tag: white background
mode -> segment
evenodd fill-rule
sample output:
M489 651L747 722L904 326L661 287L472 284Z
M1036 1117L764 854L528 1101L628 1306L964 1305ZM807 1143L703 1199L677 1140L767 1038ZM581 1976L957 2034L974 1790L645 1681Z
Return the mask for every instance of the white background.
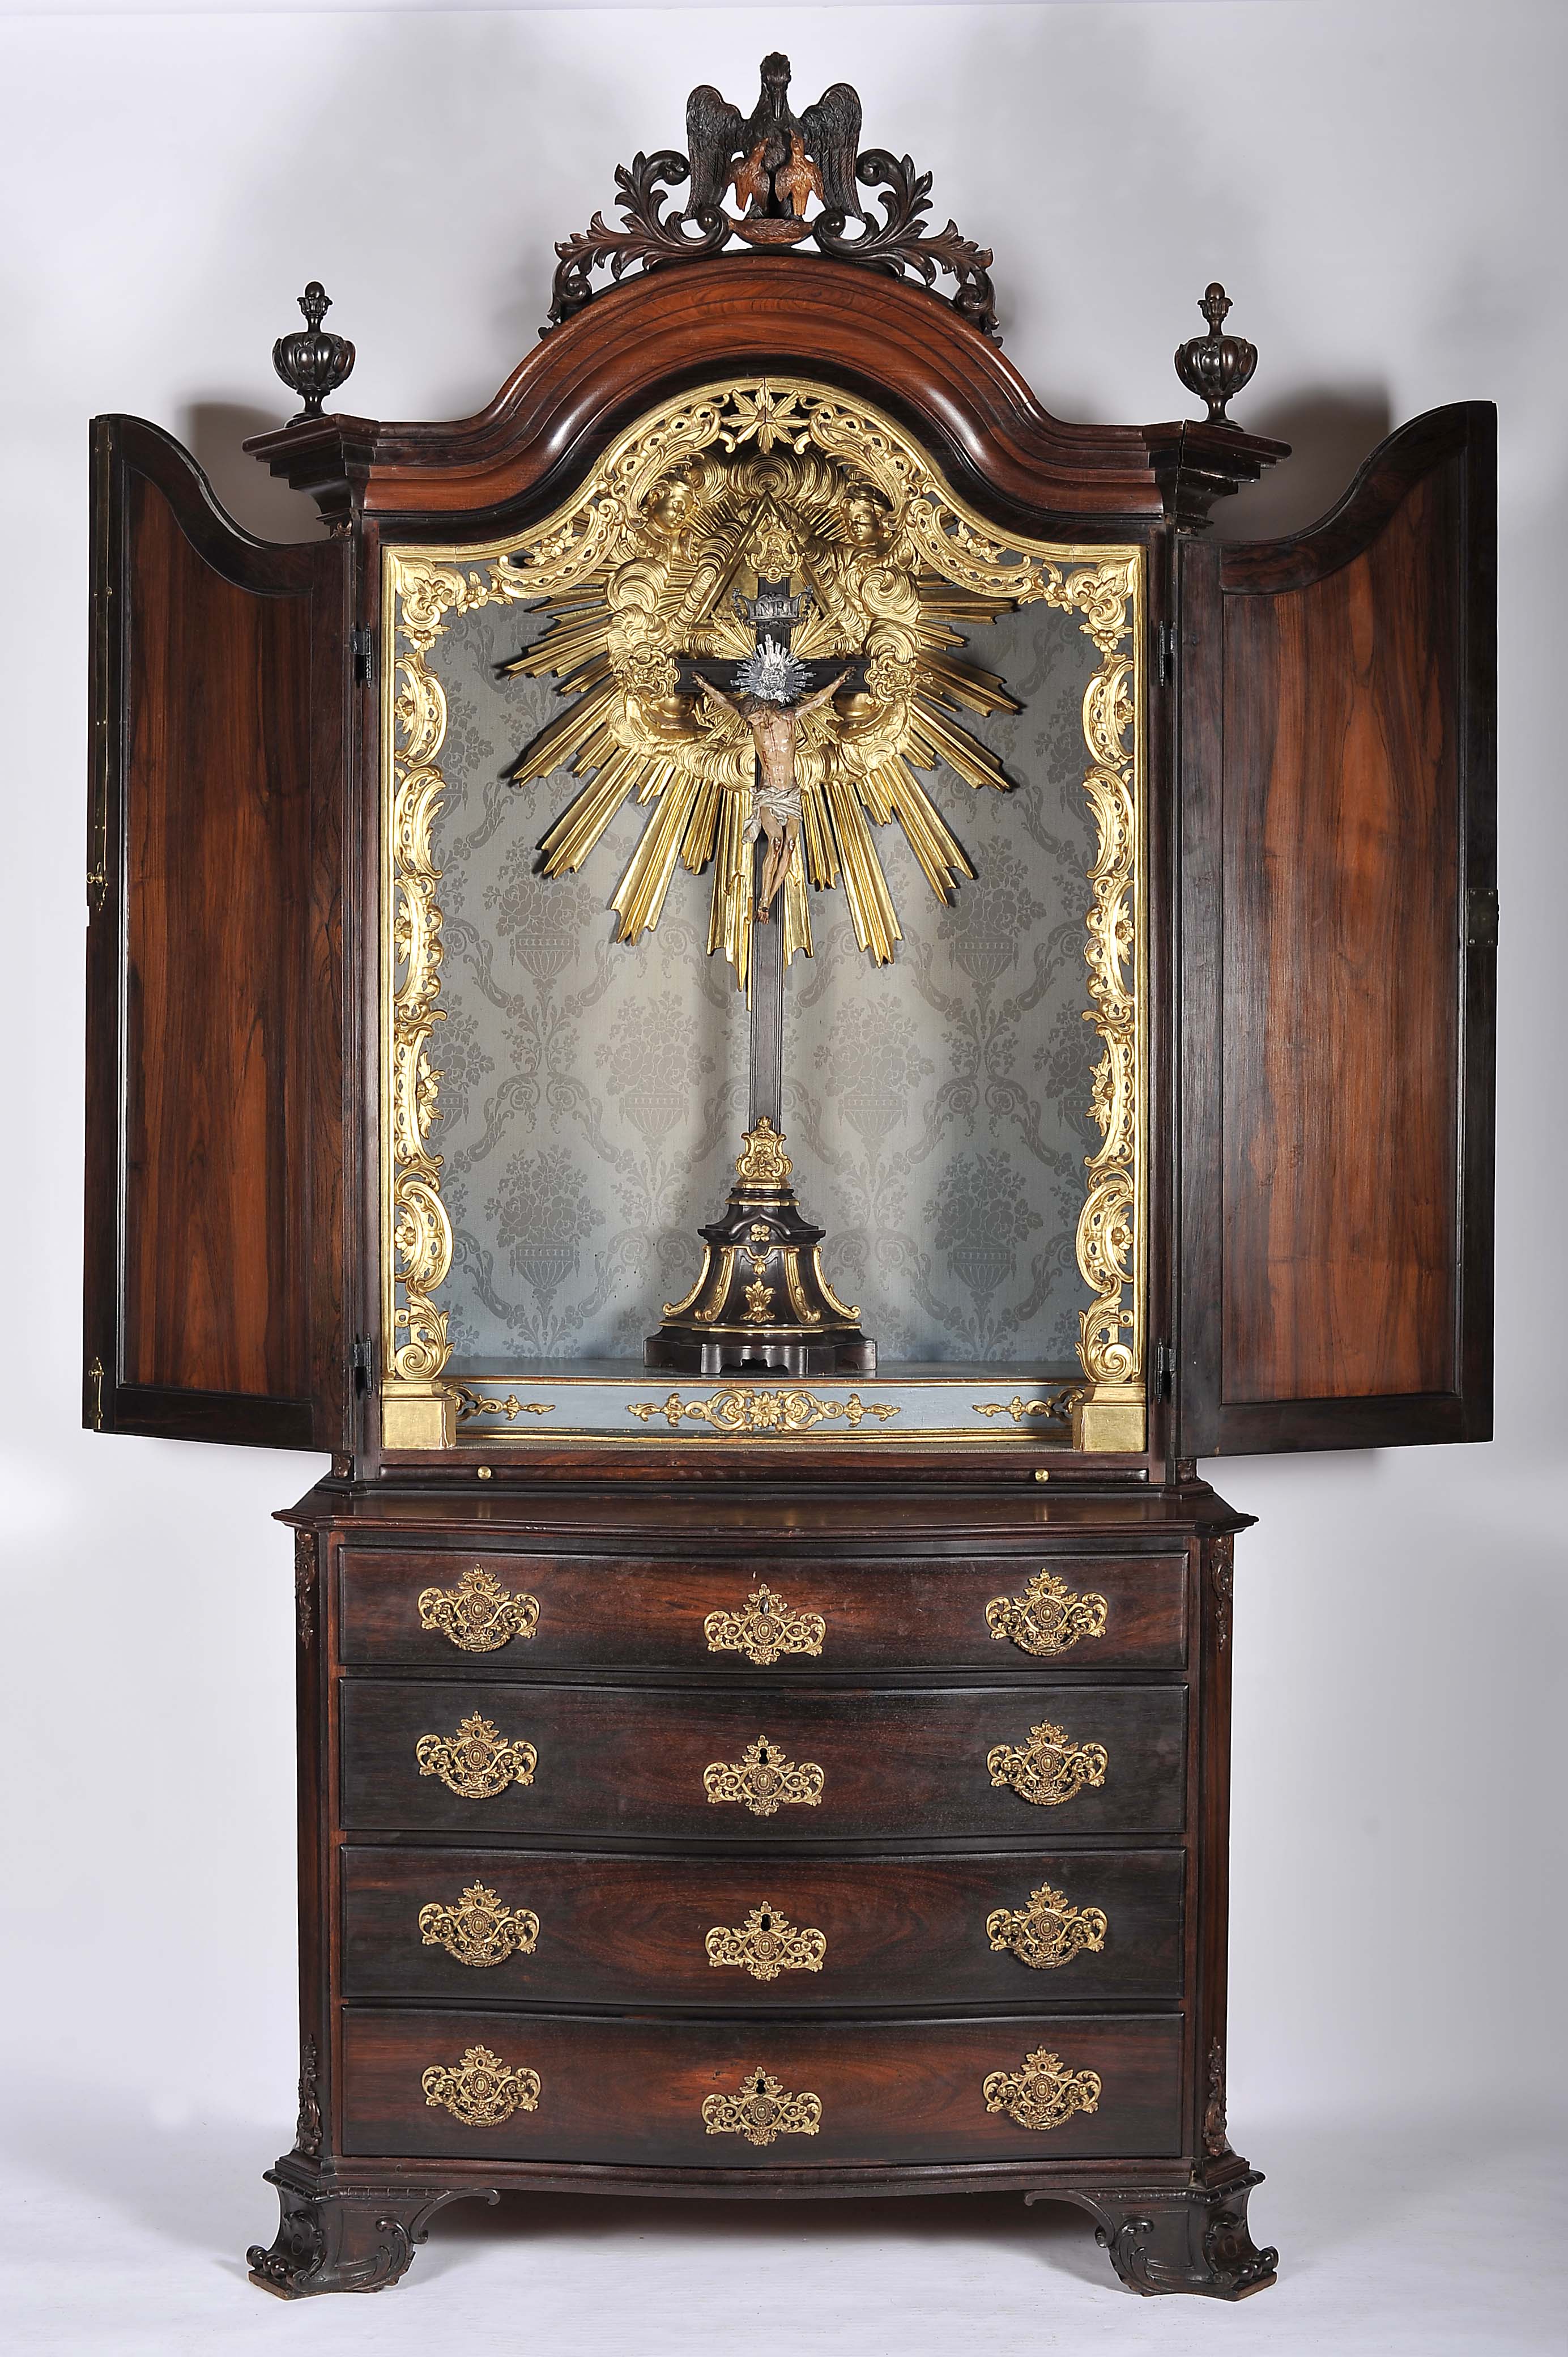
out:
M92 2352L449 2345L467 2333L542 2352L896 2349L1541 2350L1561 2345L1548 2253L1562 2207L1532 2210L1562 2074L1561 1661L1563 1644L1563 925L1564 135L1568 13L1555 5L1200 5L517 12L7 16L4 42L4 701L9 1212L5 1223L5 1899L11 1909L4 2108L20 2128L1 2305L32 2348ZM864 92L866 141L908 149L935 174L936 215L993 244L1008 354L1058 414L1125 423L1187 412L1169 359L1217 274L1262 357L1240 417L1301 452L1223 525L1261 533L1319 513L1387 425L1451 399L1494 395L1502 408L1498 1439L1490 1448L1237 1462L1209 1473L1261 1525L1238 1549L1231 2133L1269 2176L1252 2219L1283 2251L1281 2286L1236 2311L1122 2296L1077 2214L984 2201L754 2212L564 2201L442 2225L404 2286L382 2300L281 2307L244 2286L240 2252L273 2224L259 2170L291 2140L295 2071L291 1550L268 1514L309 1486L317 1460L82 1435L78 1327L88 415L138 411L191 441L242 520L286 537L316 527L236 447L287 413L268 357L306 276L323 277L360 359L344 402L360 414L435 418L477 409L531 346L547 304L552 243L609 201L615 163L681 138L686 90L704 79L747 101L760 53L784 41L801 99L844 75Z

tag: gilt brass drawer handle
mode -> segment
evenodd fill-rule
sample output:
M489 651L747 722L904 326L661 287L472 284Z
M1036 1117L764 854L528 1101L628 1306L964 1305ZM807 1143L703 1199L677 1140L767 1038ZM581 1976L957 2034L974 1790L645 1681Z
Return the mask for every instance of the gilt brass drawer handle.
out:
M786 2093L780 2082L759 2066L746 2075L735 2094L710 2094L703 2103L702 2115L708 2135L739 2134L756 2147L769 2145L781 2134L817 2135L823 2108L815 2093Z
M1031 2051L1017 2072L993 2072L983 2080L983 2092L988 2114L1005 2113L1017 2126L1032 2131L1047 2131L1058 2127L1076 2113L1092 2114L1099 2108L1102 2082L1096 2072L1065 2069L1056 2054L1043 2048Z
M821 1971L827 1943L820 1929L798 1929L767 1901L749 1912L742 1928L714 1927L706 1933L705 1945L711 1966L740 1966L759 1981L769 1981L787 1970Z
M1016 1910L997 1909L988 1916L985 1928L992 1950L1011 1953L1031 1969L1054 1969L1082 1952L1101 1953L1108 1927L1108 1917L1099 1909L1078 1909L1047 1883L1033 1891L1026 1906Z
M1056 1806L1071 1799L1085 1786L1098 1788L1103 1784L1109 1756L1103 1745L1071 1741L1059 1727L1044 1721L1031 1728L1026 1743L1019 1746L999 1745L989 1750L986 1762L993 1786L1008 1786L1024 1800L1035 1805Z
M423 1630L440 1633L459 1649L477 1653L498 1650L518 1637L526 1641L533 1636L540 1612L539 1601L530 1594L507 1592L482 1566L475 1566L463 1575L454 1590L427 1587L416 1598L420 1623Z
M768 1666L784 1654L819 1656L827 1627L822 1616L787 1607L785 1600L764 1585L750 1595L746 1609L731 1612L716 1611L707 1616L703 1626L709 1652L740 1652L757 1666Z
M1103 1637L1108 1609L1107 1598L1096 1593L1078 1595L1045 1568L1028 1583L1023 1597L998 1596L986 1605L985 1617L994 1640L1010 1639L1017 1647L1034 1656L1056 1656L1085 1638L1096 1640Z
M542 2084L538 2072L523 2066L511 2067L481 2044L467 2048L458 2066L433 2064L423 2072L422 2084L428 2107L445 2107L461 2123L478 2127L499 2125L517 2111L536 2111Z
M424 1945L439 1945L460 1965L487 1967L534 1951L540 1928L538 1916L529 1910L513 1910L503 1905L496 1893L478 1882L465 1889L456 1906L433 1902L422 1907L417 1920Z
M463 1798L485 1799L497 1796L514 1782L523 1787L532 1783L537 1761L536 1749L529 1742L504 1739L492 1723L477 1714L464 1720L451 1738L429 1733L420 1738L414 1750L421 1776L436 1775L450 1791Z
M757 1817L773 1814L781 1804L819 1805L826 1779L821 1766L811 1762L793 1763L763 1736L746 1747L739 1763L712 1762L703 1771L703 1783L710 1803L737 1803Z

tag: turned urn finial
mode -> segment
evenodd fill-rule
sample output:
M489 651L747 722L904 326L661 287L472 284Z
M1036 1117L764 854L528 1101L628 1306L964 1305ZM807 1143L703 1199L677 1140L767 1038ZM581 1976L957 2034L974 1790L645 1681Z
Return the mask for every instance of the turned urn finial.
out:
M347 380L355 363L355 348L350 341L325 329L322 323L331 302L320 282L312 280L297 300L307 328L277 339L273 351L274 367L283 382L304 399L304 407L291 424L321 416L323 400Z
M1199 307L1208 323L1208 334L1185 342L1175 354L1175 368L1183 384L1208 403L1208 422L1239 430L1225 413L1228 401L1243 389L1252 376L1257 361L1256 347L1243 339L1220 333L1231 304L1221 283L1212 281L1207 288Z

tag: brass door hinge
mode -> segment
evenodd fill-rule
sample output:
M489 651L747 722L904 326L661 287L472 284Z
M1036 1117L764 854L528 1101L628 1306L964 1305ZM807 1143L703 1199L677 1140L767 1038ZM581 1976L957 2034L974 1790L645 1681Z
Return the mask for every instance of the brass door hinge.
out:
M84 1421L92 1430L101 1432L103 1428L103 1414L102 1394L104 1370L101 1360L95 1353L87 1363L84 1377Z

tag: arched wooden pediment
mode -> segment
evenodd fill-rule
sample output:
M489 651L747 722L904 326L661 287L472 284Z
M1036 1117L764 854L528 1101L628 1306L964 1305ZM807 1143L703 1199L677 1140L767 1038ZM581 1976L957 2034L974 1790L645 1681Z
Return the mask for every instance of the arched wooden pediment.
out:
M645 409L722 371L786 371L812 376L874 403L915 433L953 486L980 511L1016 532L1050 533L1069 519L1079 537L1114 537L1165 519L1201 523L1212 500L1256 479L1285 448L1226 426L1184 422L1144 428L1069 424L1049 415L997 347L940 298L919 287L822 258L745 255L650 272L604 295L542 340L477 416L447 423L380 423L339 414L303 420L245 446L280 475L316 498L328 522L341 527L360 516L430 538L530 522L566 498L615 435Z

